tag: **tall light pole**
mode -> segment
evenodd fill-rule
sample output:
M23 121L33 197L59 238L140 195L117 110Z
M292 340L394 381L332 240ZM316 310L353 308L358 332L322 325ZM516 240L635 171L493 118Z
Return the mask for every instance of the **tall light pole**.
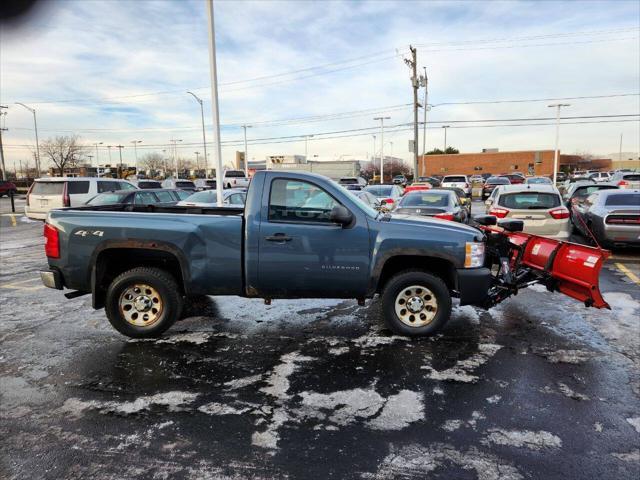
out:
M199 170L199 156L200 152L197 151L193 153L196 155L196 170Z
M205 0L207 5L209 34L209 60L211 81L212 115L214 136L213 141L215 149L214 155L216 166L216 179L217 201L219 207L223 207L223 183L222 160L220 137L219 114L217 75L217 70L215 40L215 29L213 0Z
M390 156L392 159L393 161L393 143L395 142L391 141L389 142L390 146Z
M563 104L559 103L557 104L547 105L551 108L556 108L556 136L555 143L554 162L553 181L554 186L557 180L557 176L559 155L559 138L560 116L560 111L562 107L567 107L571 104Z
M32 113L34 121L34 125L36 144L36 171L39 178L41 173L40 166L40 158L39 149L38 132L37 127L36 110L20 102L16 102L17 105L21 105Z
M427 74L426 67L422 67L424 68L424 101L423 105L424 109L423 116L423 156L426 155L426 142L427 120L427 112L429 108L428 103L428 79Z
M6 115L6 112L2 112L2 109L7 109L9 106L0 105L0 162L2 170L2 180L7 180L7 177L5 163L3 146L2 139L2 132L8 129L3 127L2 118L3 115Z
M142 143L142 141L140 140L134 140L129 142L134 145L135 167L136 169L136 173L137 175L138 167L137 146L137 144Z
M443 130L444 128L444 147L443 154L446 154L447 146L447 129L451 127L449 125L442 126Z
M622 159L622 149L623 137L623 133L620 134L619 152L619 156L618 161L621 161Z
M308 155L308 142L309 138L313 138L315 136L313 135L304 135L305 143L305 160L307 159Z
M99 156L98 145L102 145L104 143L102 142L96 142L98 143L94 143L94 144L96 151L96 166L99 167Z
M203 147L205 167L205 179L208 178L207 158L206 141L205 128L204 117L203 100L201 99L191 91L187 91L187 93L193 96L195 100L199 103L201 111L202 134L203 142Z
M380 184L382 185L384 182L384 120L391 118L387 116L388 117L374 117L374 120L380 120L381 130L381 146L380 175Z
M119 174L118 178L122 178L123 169L122 150L125 147L122 145L116 145L116 149L117 147L119 150L119 161L120 159L119 168Z
M170 139L170 141L173 145L172 152L174 158L173 158L175 166L175 175L176 179L179 179L178 164L177 148L177 144L178 142L182 142L182 139L173 139L174 138Z
M244 124L246 125L242 125L242 127L244 131L244 163L245 177L249 178L248 167L248 159L247 138L247 128L252 128L251 124L249 125Z
M376 135L372 135L373 139L373 143L372 158L371 156L372 162L373 162L375 158L376 139Z

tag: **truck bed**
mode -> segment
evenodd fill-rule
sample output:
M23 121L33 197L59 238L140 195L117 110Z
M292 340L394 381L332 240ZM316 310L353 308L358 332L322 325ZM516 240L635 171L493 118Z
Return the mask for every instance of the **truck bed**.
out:
M113 204L115 205L90 205L65 208L60 210L71 211L95 211L118 212L160 213L185 214L222 215L243 215L245 209L236 207L206 207L184 206L155 204L143 205Z

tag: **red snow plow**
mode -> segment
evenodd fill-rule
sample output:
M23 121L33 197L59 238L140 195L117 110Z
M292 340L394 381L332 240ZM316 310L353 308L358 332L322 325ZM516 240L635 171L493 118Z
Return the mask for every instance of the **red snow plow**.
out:
M474 219L485 233L487 240L487 260L494 273L493 282L487 301L488 309L524 288L536 283L544 284L549 291L558 291L582 302L588 307L603 308L610 308L599 290L599 274L604 262L610 255L609 251L601 249L529 234L522 232L523 222L519 220L506 221L496 225L496 219L492 216L482 216Z

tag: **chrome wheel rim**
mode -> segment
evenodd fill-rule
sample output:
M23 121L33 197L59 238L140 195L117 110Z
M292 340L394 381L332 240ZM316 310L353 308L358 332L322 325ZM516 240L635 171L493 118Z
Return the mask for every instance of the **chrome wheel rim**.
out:
M162 299L157 290L152 286L145 284L134 284L127 287L120 296L119 303L119 307L121 315L129 324L140 327L147 327L152 325L158 321L163 311L163 304Z
M400 321L406 325L415 328L422 327L431 323L437 314L438 306L436 298L432 292L426 287L419 285L414 285L402 289L398 294L395 301L395 312Z

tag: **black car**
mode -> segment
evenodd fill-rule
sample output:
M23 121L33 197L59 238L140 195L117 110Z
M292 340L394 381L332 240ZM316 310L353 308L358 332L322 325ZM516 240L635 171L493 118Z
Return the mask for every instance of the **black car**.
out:
M481 175L485 181L489 178L493 176L495 176L491 173L482 173Z
M510 179L505 176L498 176L496 177L489 177L486 181L482 188L482 201L488 198L496 187L500 185L511 185Z
M95 196L85 203L94 206L105 205L123 204L130 205L173 204L188 197L191 193L183 190L175 189L141 189L137 190L121 190L101 193Z
M434 187L438 187L441 185L441 181L438 179L434 177L424 176L422 176L417 178L419 179L414 183L428 183Z
M446 190L422 190L410 192L403 196L392 213L426 216L463 223L467 223L469 218L467 209L461 203L455 192Z

